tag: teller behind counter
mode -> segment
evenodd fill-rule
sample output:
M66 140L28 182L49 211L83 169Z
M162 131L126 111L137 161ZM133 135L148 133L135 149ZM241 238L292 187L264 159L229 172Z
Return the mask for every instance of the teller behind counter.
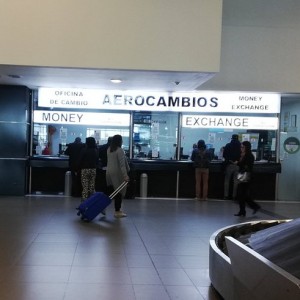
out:
M143 144L135 143L132 150L132 157L135 159L159 159L160 157L159 151L156 152L149 148L148 144ZM128 159L130 158L130 154L129 149L126 149L125 147L124 152Z

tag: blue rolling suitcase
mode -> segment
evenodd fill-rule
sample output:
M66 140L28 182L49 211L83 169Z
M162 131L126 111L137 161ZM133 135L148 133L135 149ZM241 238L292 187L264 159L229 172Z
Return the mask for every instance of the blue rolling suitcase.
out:
M75 208L78 210L77 215L80 216L81 214L81 219L87 221L91 221L98 215L105 210L106 207L111 204L112 200L128 183L129 182L124 181L112 194L108 196L102 192L96 192L83 202L82 202L78 208Z

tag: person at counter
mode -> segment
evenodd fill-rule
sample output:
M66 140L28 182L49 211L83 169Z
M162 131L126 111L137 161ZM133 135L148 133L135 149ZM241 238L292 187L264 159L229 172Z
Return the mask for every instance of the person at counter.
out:
M189 154L189 158L191 161L192 154L195 149L197 149L197 143L195 143L192 145L192 149L191 149Z
M78 163L79 163L79 158L81 150L84 146L84 145L81 141L81 137L76 137L73 143L68 144L68 145L64 153L69 156L69 167L71 172L72 180L72 191L71 193L73 197L80 197L81 195L82 188L81 183L81 175Z
M79 160L79 167L81 170L82 197L82 201L86 200L90 196L95 192L96 171L98 163L99 157L97 145L94 137L86 137L86 143L85 147L81 149Z
M243 173L247 172L249 174L247 180L238 183L237 198L239 202L239 212L234 216L239 216L246 217L246 202L253 211L254 215L261 207L252 199L251 190L251 180L254 162L254 156L251 151L251 143L248 141L243 141L241 147L241 156L240 160L236 164L240 167L239 173Z
M241 144L238 138L238 134L233 134L230 143L227 143L224 148L223 153L224 163L223 161L224 167L225 178L224 181L224 200L235 199L236 199L237 191L237 183L238 185L236 178L237 173L239 170L237 163L239 161L241 154ZM231 184L233 185L232 192L232 196L229 195L230 188Z
M199 200L207 200L208 192L209 169L209 164L212 159L211 153L210 152L206 150L206 146L204 140L199 140L197 144L197 148L193 150L191 157L191 160L194 161L195 175L195 187L196 199Z
M42 155L51 155L50 147L50 143L48 142L42 152Z
M101 164L102 169L106 170L107 164L107 149L109 148L112 138L113 137L108 137L107 142L106 144L100 145L98 149L99 153L99 156Z
M110 146L107 151L107 164L106 177L107 185L110 190L115 190L125 181L129 182L129 177L128 173L130 170L128 162L123 149L122 148L122 136L120 135L113 136L111 141ZM126 186L115 196L115 212L114 217L120 218L128 216L121 210L122 201L125 196L126 192Z
M99 184L101 184L101 188L104 193L108 194L108 188L106 182L106 178L107 160L107 149L109 148L112 138L113 137L108 137L107 142L106 144L101 145L98 147L100 163L99 165L100 167L98 171L98 173L100 177ZM103 213L105 212L104 210Z

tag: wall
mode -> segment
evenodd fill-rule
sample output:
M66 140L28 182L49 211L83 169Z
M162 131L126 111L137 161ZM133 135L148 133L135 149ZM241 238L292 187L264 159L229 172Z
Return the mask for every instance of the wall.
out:
M292 0L272 0L268 1L254 0L225 0L223 6L223 16L220 72L210 80L202 85L199 89L204 90L227 90L272 91L284 93L300 93L300 78L299 74L300 66L300 37L299 33L300 29L300 2Z
M192 71L219 72L222 13L222 0L191 0L187 2L179 0L154 0L150 1L130 0L91 0L87 1L71 0L30 0L24 1L13 0L2 1L0 13L0 34L1 38L0 59L0 64L39 66L122 69L133 70Z
M284 140L289 137L295 137L300 140L299 124L300 108L300 95L299 98L294 100L293 102L287 103L282 106L281 121L281 131L284 127L284 117L286 112L297 116L298 122L298 128L294 129L290 128L287 133L281 133L280 138L280 153L282 169L282 173L278 175L278 199L281 200L300 201L300 187L299 183L300 167L300 151L293 154L289 154L283 150L283 146Z
M1 136L0 159L0 195L24 195L26 192L28 176L27 175L27 158L29 153L28 144L30 137L30 91L26 87L18 86L0 86L0 132Z
M300 66L300 18L299 14L300 8L300 2L292 0L283 1L279 0L264 1L256 0L225 0L223 6L223 17L220 72L198 89L205 90L234 90L257 91L272 91L284 94L293 93L300 93L300 78L299 74ZM287 155L282 162L282 173L278 176L277 191L279 200L287 200L300 201L300 188L298 182L299 175L300 153ZM300 101L300 96L294 98L295 103L288 103L283 100L281 119L286 110L295 111L299 114L300 106L296 101ZM299 132L280 135L284 139L291 135L299 137Z

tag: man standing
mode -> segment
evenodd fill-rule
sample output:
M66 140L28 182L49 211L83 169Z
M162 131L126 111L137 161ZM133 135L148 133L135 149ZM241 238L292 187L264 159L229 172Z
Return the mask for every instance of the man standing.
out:
M238 138L238 134L233 134L230 143L226 144L224 148L223 155L225 167L225 171L224 192L224 198L225 200L232 199L236 199L238 182L237 183L236 177L239 167L237 166L237 162L239 161L241 154L241 144ZM233 182L232 193L232 197L229 193L232 182Z
M71 171L72 177L72 196L75 197L80 197L82 188L81 183L81 176L79 167L78 162L79 164L79 157L81 150L84 146L84 145L81 141L81 137L76 137L74 142L69 144L68 145L67 149L66 149L64 154L69 156L69 167Z
M112 138L113 137L108 137L107 142L106 144L100 145L98 149L99 153L101 168L102 169L98 170L100 179L99 185L100 183L100 190L104 191L104 193L108 193L106 181L106 177L107 161L107 149L109 148Z
M107 164L107 150L110 145L112 138L113 137L108 137L107 143L100 146L99 146L98 150L99 148L99 157L101 161L101 163L102 169L106 170Z

